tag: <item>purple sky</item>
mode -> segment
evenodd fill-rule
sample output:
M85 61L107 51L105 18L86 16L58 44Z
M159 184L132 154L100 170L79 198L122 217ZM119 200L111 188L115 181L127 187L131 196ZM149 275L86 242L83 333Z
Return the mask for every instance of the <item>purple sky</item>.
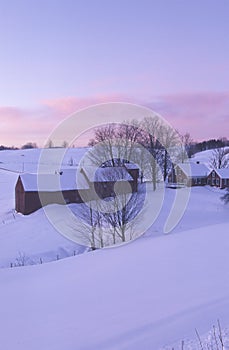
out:
M169 120L174 127L182 131L189 131L194 139L229 136L228 122L229 118L229 0L223 0L83 0L7 0L0 0L0 121L1 125L0 144L19 146L28 141L33 141L41 145L59 122L77 109L97 102L126 101L140 104L151 107Z

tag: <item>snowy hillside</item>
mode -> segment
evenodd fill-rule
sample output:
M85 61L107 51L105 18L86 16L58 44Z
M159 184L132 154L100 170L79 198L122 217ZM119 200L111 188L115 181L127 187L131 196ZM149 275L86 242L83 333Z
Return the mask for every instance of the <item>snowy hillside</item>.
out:
M225 191L206 186L192 188L190 199L183 218L169 235L163 233L164 224L170 212L176 190L166 188L164 202L158 218L142 237L128 245L82 254L86 249L66 239L55 230L47 219L42 209L28 216L14 213L14 189L18 174L23 167L29 171L36 171L40 150L23 151L8 151L0 152L0 206L0 299L1 303L0 326L0 342L5 350L73 350L77 349L82 350L143 350L180 349L181 340L185 340L185 350L197 350L199 345L195 333L195 327L204 339L210 338L208 332L219 318L223 328L229 325L229 276L228 272L229 260L229 205L224 205L220 198ZM86 149L73 149L65 158L64 164L68 165L69 160L74 157L74 165L78 163ZM195 159L207 162L206 154L197 154ZM224 329L225 345L229 345L229 336ZM73 211L80 210L76 203L69 205ZM15 265L33 265L14 268L9 267Z
M142 349L157 349L184 337L193 337L195 327L202 333L210 329L216 318L220 318L222 325L229 324L229 277L228 273L229 255L229 223L209 227L156 238L144 238L119 248L106 249L48 264L0 270L1 281L0 300L4 301L1 307L1 331L0 340L6 350L42 349L46 350L53 349L57 350L94 349L106 350L113 349L137 350Z
M38 149L31 149L29 150L1 151L0 154L0 245L0 267L6 267L16 264L32 264L51 261L78 254L88 250L87 248L76 244L66 239L55 230L46 217L42 209L27 217L14 212L15 204L15 186L19 175L23 170L26 172L36 172L38 165L40 155L42 150ZM69 166L70 161L74 166L77 165L87 149L86 148L68 149L63 160L62 166ZM50 158L50 162L54 161L58 153L58 149L49 149ZM51 164L47 163L47 170ZM57 168L60 165L56 164Z
M18 150L0 151L0 168L18 172L29 172L36 173L40 156L42 152L42 149L29 149L25 150ZM73 165L77 165L80 161L80 160L86 152L88 148L74 148L70 149L66 149L66 153L63 148L63 152L65 152L62 165L65 166ZM50 155L49 160L47 164L47 168L48 170L51 164L55 164L55 160L59 154L60 150L59 148L53 148L45 151Z
M214 149L210 149L212 150L208 150L196 153L191 159L193 161L200 161L198 162L203 163L209 167L210 167L211 163L211 160L214 155ZM224 149L228 151L229 149L228 147L224 147L226 148ZM229 159L229 152L227 156Z

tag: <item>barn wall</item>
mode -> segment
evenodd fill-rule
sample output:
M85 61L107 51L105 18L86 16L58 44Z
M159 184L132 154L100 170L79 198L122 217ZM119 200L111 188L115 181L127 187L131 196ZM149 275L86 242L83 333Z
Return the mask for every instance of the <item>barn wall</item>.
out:
M27 215L31 213L34 212L42 207L39 196L38 192L25 192L25 204L24 213L22 214Z
M35 191L25 192L23 191L19 193L18 187L16 190L16 211L20 212L25 215L27 215L39 209L43 206L50 204L59 204L63 205L71 203L82 203L83 201L78 190L71 190L60 192L39 192ZM83 194L88 197L88 190L82 190Z
M175 179L176 177L176 182L179 183L187 184L187 186L191 185L191 183L189 182L187 177L185 173L178 167L176 167L176 175Z
M138 188L138 183L139 173L139 169L126 169L131 176L132 176L133 180L134 181L129 181L129 183L130 183L132 187L132 191L135 192L137 192Z
M43 206L54 203L63 205L67 203L80 203L91 200L95 199L95 196L93 196L93 188L96 192L100 198L104 198L109 197L114 195L114 189L115 181L103 182L89 183L89 189L81 190L73 190L53 192L48 192L28 191L24 191L24 189L20 178L19 176L15 189L15 207L16 211L20 212L25 215L27 215L39 209ZM120 185L119 189L120 193L137 192L138 188L138 183L139 169L128 169L128 171L133 178L133 181L128 181L131 187L131 191L129 187L130 186L126 186L126 181L120 181L119 184Z
M191 181L191 185L194 186L205 186L207 183L207 179L202 177L198 177L196 178L192 178Z
M207 184L211 186L214 186L219 187L223 189L224 188L229 187L229 179L221 179L219 175L213 170L209 175L207 179Z
M173 168L170 172L168 176L168 183L176 183L177 181L176 174L175 173L175 169Z
M113 196L115 195L115 182L113 181L111 182L98 182L94 183L94 190L95 190L97 194L101 199ZM137 183L133 180L127 182L131 185L129 186L131 187L127 186L126 181L118 181L118 185L116 191L118 191L121 193L125 193L136 192L137 190ZM93 184L91 184L91 188L93 188Z
M220 186L220 178L217 173L214 170L208 175L207 180L207 184L211 186L221 187Z
M19 176L17 183L16 182L15 193L15 208L17 212L19 212L24 213L25 207L25 196L24 189L20 178Z
M222 179L222 188L224 188L229 187L229 179Z

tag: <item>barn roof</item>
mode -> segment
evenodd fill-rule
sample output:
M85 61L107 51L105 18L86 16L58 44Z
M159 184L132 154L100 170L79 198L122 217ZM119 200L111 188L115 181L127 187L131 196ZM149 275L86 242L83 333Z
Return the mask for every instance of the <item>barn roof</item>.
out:
M201 177L205 177L209 174L210 170L209 169L205 164L191 162L187 163L180 163L176 165L189 177L194 177L192 178Z
M37 174L25 173L20 175L21 180L25 191L29 192L36 191L54 192L58 191L82 189L88 189L88 185L84 177L81 173L77 174L75 170L64 170L61 176L58 172L58 174ZM75 181L77 177L77 182Z
M82 169L82 170L85 174L89 182L103 182L124 181L130 181L134 179L132 177L124 167L110 167L98 168L91 166L87 166Z
M126 170L127 169L139 169L139 168L136 164L130 163L125 163Z
M215 169L215 171L219 176L220 178L225 179L229 179L229 168L224 168L220 169Z

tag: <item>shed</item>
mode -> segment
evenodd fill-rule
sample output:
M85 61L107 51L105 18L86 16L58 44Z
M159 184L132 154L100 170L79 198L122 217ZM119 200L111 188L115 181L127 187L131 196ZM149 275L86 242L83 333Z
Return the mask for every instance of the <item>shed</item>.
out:
M203 186L207 184L207 177L210 171L208 167L204 164L202 164L198 162L187 162L183 163L180 163L175 166L170 173L168 177L168 182L171 183L183 184L190 187L191 186Z
M220 188L222 189L228 187L229 187L229 168L224 168L220 169L213 169L208 176L207 180L207 184L211 186L215 186Z
M57 204L80 203L95 199L94 193L96 192L100 198L104 198L113 196L118 193L136 192L138 180L137 176L138 172L132 166L130 170L125 167L103 167L97 168L87 166L77 171L77 169L65 169L55 174L33 174L25 173L20 175L16 184L15 191L15 205L16 211L20 212L25 215L29 214L46 205L55 203ZM135 170L134 177L130 174ZM128 181L130 186L126 185Z
M89 186L85 180L81 175L76 184L76 171L63 171L62 173L54 174L37 174L25 173L20 175L17 181L15 189L15 205L16 211L20 212L25 215L32 213L45 205L56 203L56 204L79 203L82 201L79 191L89 191Z
M137 186L136 181L125 167L104 167L98 168L91 166L86 166L81 169L82 175L83 173L91 189L95 191L97 195L101 198L105 198L107 197L114 196L117 191L122 193L127 192L137 192ZM128 182L130 186L127 185L127 181Z
M133 191L136 192L137 192L138 188L139 171L139 167L136 164L130 163L125 163L125 165L124 165L128 172L130 174L134 181L134 186Z

